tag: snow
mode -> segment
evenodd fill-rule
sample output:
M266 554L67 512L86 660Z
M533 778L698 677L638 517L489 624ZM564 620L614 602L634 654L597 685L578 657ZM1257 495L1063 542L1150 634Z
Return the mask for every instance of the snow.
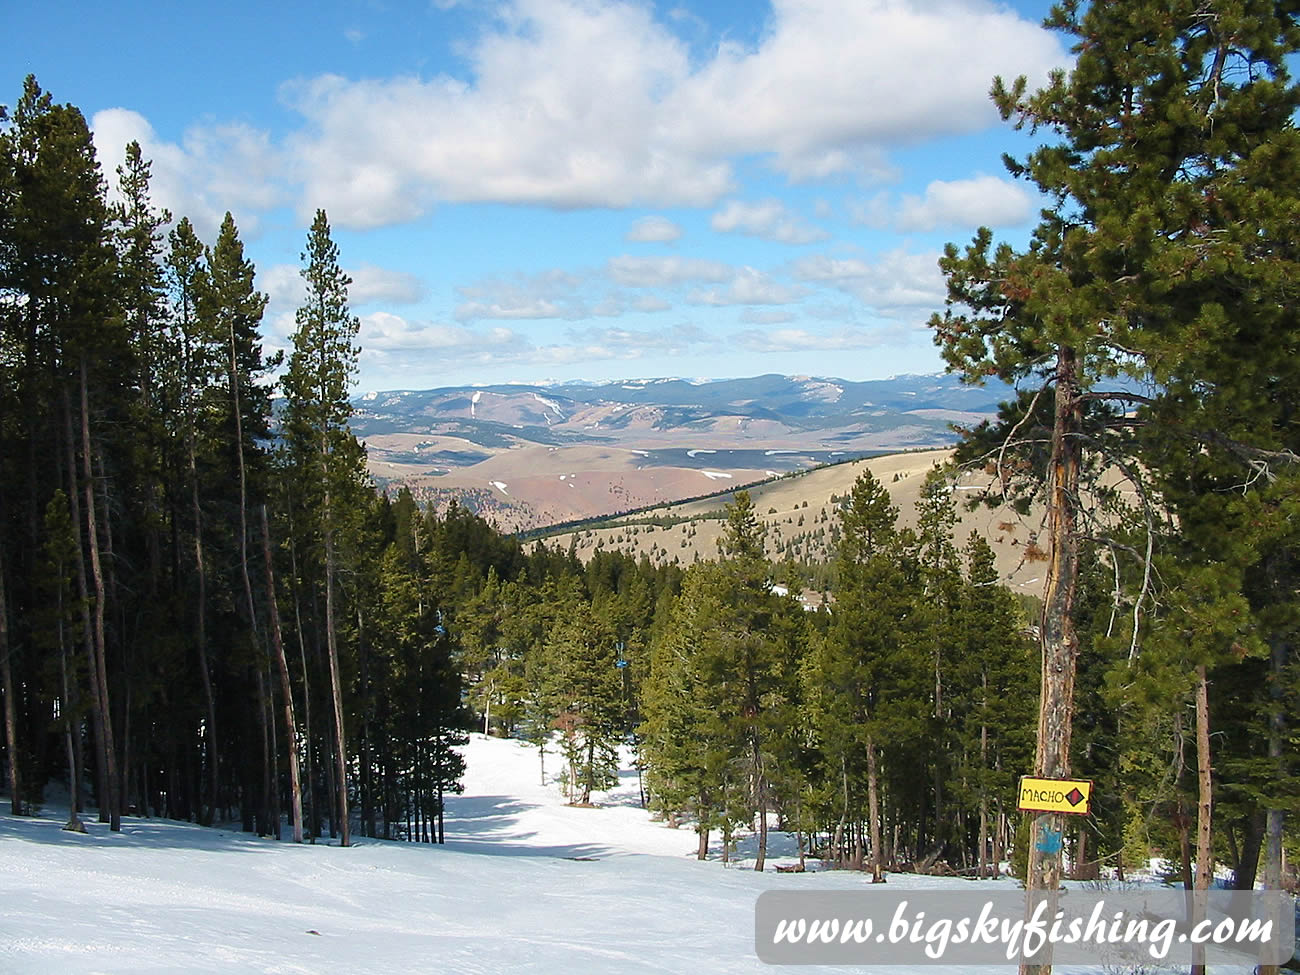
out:
M476 390L471 399L471 416L473 419L476 415L476 406L481 400L483 394L483 390Z
M708 478L712 480L723 479L731 479L732 475L729 473L712 471L710 470L702 470L701 473Z
M488 482L503 494L508 496L507 485L505 482L497 481Z
M551 410L559 417L563 419L564 415L557 404L553 401L545 398L534 392L533 396L535 400Z
M474 734L466 750L465 794L449 798L446 847L357 838L349 850L325 843L297 846L224 829L125 816L118 835L87 816L88 836L61 831L67 808L28 818L0 815L0 889L5 895L0 921L0 971L17 975L48 973L276 972L297 975L409 972L492 973L756 973L770 971L753 953L754 904L764 890L861 889L867 878L854 872L753 873L751 840L742 843L741 862L733 868L693 858L697 840L691 829L669 830L640 808L636 774L626 753L618 787L593 796L597 808L569 808L554 783L542 784L536 747ZM890 887L951 890L955 880L891 874ZM876 968L883 975L933 975L933 966ZM771 840L783 853L793 852L789 837L775 833ZM548 777L560 770L558 754L546 754ZM1015 889L1012 880L960 884Z
M687 451L687 457L694 458L702 454L712 454L716 453L716 450L699 448L701 449L692 449Z

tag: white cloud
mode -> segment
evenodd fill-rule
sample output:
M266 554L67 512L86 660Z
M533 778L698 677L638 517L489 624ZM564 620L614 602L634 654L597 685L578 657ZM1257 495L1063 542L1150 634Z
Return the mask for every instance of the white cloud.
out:
M518 274L507 277L488 278L474 284L458 288L459 293L468 300L457 307L456 318L461 321L481 319L521 320L528 319L580 319L590 317L592 313L577 293L582 279L563 270L555 269L532 275Z
M455 324L439 324L414 321L386 312L374 312L361 317L359 341L363 349L392 352L399 351L416 352L425 351L442 355L479 355L487 351L500 351L520 348L525 344L517 333L505 328L474 330Z
M680 225L662 216L647 216L636 221L626 235L625 239L632 242L673 243L682 236L683 231Z
M791 312L782 310L754 308L750 307L743 310L739 316L741 321L748 324L765 325L785 324L796 320L796 315Z
M303 186L302 213L324 205L339 226L367 227L414 219L439 201L501 201L563 207L654 205L707 206L734 189L733 160L740 156L765 156L792 180L814 180L848 173L869 181L890 168L887 149L951 133L974 131L997 121L986 94L991 76L1025 73L1037 82L1065 60L1056 38L1013 12L982 0L776 0L759 41L750 47L725 40L701 60L693 60L679 20L657 21L649 4L584 0L512 0L495 9L496 19L464 49L468 68L461 77L348 80L331 74L285 85L282 98L306 123L287 143Z
M306 294L305 284L302 279L299 267L295 265L279 264L257 270L256 285L260 290L268 295L270 305L276 308L286 308L291 311L301 304Z
M661 287L693 282L723 282L733 274L731 267L719 261L671 256L657 257L637 257L624 255L612 258L607 263L607 273L617 283L631 287Z
M886 196L880 195L857 207L855 215L860 222L876 227L891 226L902 232L929 231L941 227L973 228L979 226L1014 227L1027 223L1035 211L1034 197L1024 186L1006 179L985 175L978 175L972 178L950 181L935 180L929 183L922 195L906 194L894 205Z
M387 269L370 264L363 264L356 268L344 268L352 282L348 288L350 304L354 307L380 303L395 304L413 304L423 299L426 287L417 276L404 272ZM306 291L299 265L279 264L257 271L257 287L267 294L273 307L294 309L304 301Z
M714 57L668 98L671 138L701 154L774 153L777 167L797 179L823 178L835 174L879 170L881 147L916 142L942 134L975 130L993 123L997 115L986 94L993 75L1028 74L1033 82L1045 80L1047 70L1064 62L1057 40L1010 10L977 0L774 0L772 18L759 43L751 48L723 42Z
M774 353L813 351L849 351L876 348L889 342L894 335L891 329L872 329L856 326L846 326L828 333L811 332L803 329L749 330L734 334L731 338L732 342L751 352Z
M116 168L124 162L126 145L133 140L139 142L144 158L151 162L151 195L157 207L170 209L175 220L187 215L203 240L212 244L227 209L233 213L243 239L255 236L259 228L257 214L278 204L285 196L272 177L281 162L267 135L243 124L193 126L186 131L180 144L161 139L141 114L121 107L98 111L91 120L96 151L110 188L116 189Z
M805 244L825 239L829 236L825 231L805 223L801 217L788 209L780 200L770 198L753 203L746 203L734 200L729 202L719 211L713 214L710 224L715 231L741 233L772 241L791 244Z
M605 350L607 358L636 358L652 353L675 355L685 354L697 345L711 343L711 339L704 331L693 325L681 324L666 329L642 330L615 328L594 328L571 332L569 336L578 346L585 348L599 348Z
M368 264L364 264L354 269L346 269L346 273L353 279L349 289L349 297L353 305L363 305L381 302L395 304L411 304L422 300L425 294L424 284L417 276L409 273L387 269Z
M780 305L798 302L806 293L805 289L785 285L775 281L768 275L753 268L745 267L739 270L724 289L696 289L686 299L693 304L720 306L743 304L756 305Z
M295 79L281 86L281 101L302 120L279 146L246 125L204 125L189 130L179 145L160 141L139 114L112 108L94 119L103 159L116 162L128 137L138 137L156 163L160 201L207 227L229 207L247 222L251 211L275 206L285 198L270 173L288 172L304 222L323 206L337 227L368 228L418 219L439 202L507 202L557 207L712 206L737 188L736 159L765 159L793 182L850 175L862 182L877 181L894 169L888 153L899 146L994 125L997 117L986 95L991 76L1026 74L1036 83L1067 60L1055 36L989 0L772 0L770 14L750 45L724 39L711 46L687 20L639 0L509 0L497 5L474 5L484 18L479 32L456 46L464 61L455 74L354 79L331 75ZM923 200L915 220L928 220Z
M827 285L853 296L877 314L892 316L904 316L941 308L946 294L944 282L937 265L939 253L913 253L897 248L870 261L857 258L834 258L824 255L811 255L794 262L793 269L795 278L802 281Z
M672 306L669 302L659 297L648 294L638 295L632 302L632 306L636 311L651 313L669 310Z

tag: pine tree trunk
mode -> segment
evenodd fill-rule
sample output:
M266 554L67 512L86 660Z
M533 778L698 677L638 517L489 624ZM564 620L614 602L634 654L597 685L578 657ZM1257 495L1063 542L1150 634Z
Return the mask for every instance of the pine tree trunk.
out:
M881 859L881 827L879 803L877 757L873 739L869 736L866 743L868 778L868 813L870 824L872 883L884 882Z
M268 609L273 653L280 679L290 781L293 843L303 843L302 793L298 758L296 725L290 675L282 639L276 592L273 558L268 526L267 507L263 502L260 509L267 588Z
M341 846L346 847L350 846L350 828L348 810L345 743L341 680L336 636L334 599L336 559L329 490L325 489L324 502L326 562L326 624L327 646L333 703L336 762L336 775L337 805Z
M270 708L263 669L260 660L255 660L253 666L256 684L258 719L262 747L261 766L263 771L257 815L257 832L259 836L272 834L272 804L271 799L274 757L271 741L271 727L272 722L269 718ZM278 811L274 818L278 820Z
M4 715L8 772L12 815L21 816L23 811L20 783L16 712L10 655L7 603L3 566L0 564L0 684L4 697Z
M188 458L191 483L191 499L197 591L196 610L197 631L196 636L200 674L207 711L207 725L205 739L208 768L207 805L200 804L199 821L202 825L212 825L217 807L220 776L217 742L216 708L207 649L207 594L206 589L207 577L203 543L203 522L193 429L191 428L188 439Z
M768 828L767 817L767 785L763 768L761 750L756 734L751 741L751 756L754 768L754 782L758 821L759 842L754 870L761 873L764 869L767 851Z
M100 822L108 822L108 788L105 777L107 764L104 743L104 718L99 697L98 668L94 645L89 590L85 565L81 503L82 492L77 478L76 447L70 397L66 388L63 392L63 404L69 483L69 511L76 551L76 573L82 630L82 638L91 690L90 703L96 762L96 793L98 800Z
M74 726L73 717L77 710L68 669L68 652L65 640L63 617L62 585L61 584L58 605L59 618L57 632L60 654L60 668L64 730L69 772L70 794L69 820L65 828L79 832L86 832L77 814L81 811L81 774L77 736L79 732ZM3 652L3 639L0 637L0 652ZM59 571L61 580L63 568L60 564Z
M1195 889L1199 892L1209 890L1213 879L1212 824L1212 765L1211 761L1207 672L1203 664L1196 668L1197 681L1196 694L1196 715L1198 790L1196 863ZM1205 975L1206 968L1200 950L1195 950L1191 975ZM1203 918L1204 908L1198 898L1195 917L1199 920Z
M707 827L701 826L697 826L698 845L697 848L697 859L702 861L707 859L709 844L710 831Z
M96 688L100 713L104 754L104 776L108 794L103 798L107 803L111 831L120 831L120 801L118 793L119 780L106 671L105 628L105 588L97 533L89 417L87 368L83 351L80 362L81 434L84 467L88 549L94 590L94 619L93 642L94 647Z
M1073 614L1078 566L1076 530L1078 487L1081 463L1081 411L1077 354L1073 348L1061 346L1057 355L1054 416L1048 476L1048 533L1050 546L1040 628L1042 672L1034 775L1046 778L1066 778L1071 770L1069 757L1078 643ZM1063 816L1054 813L1035 815L1031 829L1026 890L1057 892L1062 876ZM1021 975L1050 975L1051 965L1020 965Z
M304 765L302 773L307 783L306 795L308 820L311 824L310 833L313 844L320 831L318 805L316 801L313 762L310 679L306 654L299 588L299 578L292 520L290 514L289 537L289 547L292 589L294 602L295 628L300 655L304 703Z
M1283 675L1289 645L1277 640L1271 648L1271 687L1272 707L1270 715L1268 753L1279 781L1284 781L1288 771L1284 764L1284 744L1286 740L1286 712L1283 706ZM1264 888L1268 890L1282 890L1283 840L1285 812L1277 808L1269 808L1266 815L1265 843ZM1280 967L1260 965L1258 969L1259 975L1278 975Z

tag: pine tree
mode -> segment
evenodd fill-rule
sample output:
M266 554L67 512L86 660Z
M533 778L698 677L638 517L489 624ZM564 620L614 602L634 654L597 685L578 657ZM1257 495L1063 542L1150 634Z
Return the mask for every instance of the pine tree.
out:
M1086 460L1118 432L1143 424L1154 438L1183 439L1191 402L1255 372L1253 364L1232 379L1206 365L1249 337L1252 362L1255 348L1280 349L1288 304L1277 289L1292 243L1289 229L1295 200L1293 116L1300 94L1290 82L1285 59L1300 43L1291 6L1257 0L1202 3L1190 0L1158 8L1142 1L1090 5L1068 0L1054 7L1046 25L1076 39L1074 70L1055 73L1043 90L1028 94L1026 81L995 82L993 95L1004 117L1060 137L1009 168L1034 182L1051 201L1028 249L1018 253L982 229L964 255L950 245L941 264L949 283L949 311L931 322L949 365L974 382L988 376L1031 383L1051 406L1051 450L1046 473L1049 548L1041 632L1044 662L1036 775L1068 776L1078 638L1074 609L1082 518L1079 480ZM1219 423L1199 434L1213 449L1260 462L1269 445L1243 443L1231 424ZM1030 887L1055 890L1060 876L1059 856L1044 857L1031 845ZM1162 392L1153 399L1106 383L1120 374L1154 382ZM1036 829L1060 833L1060 817L1041 816Z
M309 234L302 275L307 285L306 300L297 311L292 353L283 383L286 400L284 423L293 460L309 488L316 529L322 542L325 597L324 619L333 710L337 810L342 846L350 843L347 791L347 757L338 638L338 534L344 522L344 507L354 496L364 477L364 452L347 425L352 409L347 393L356 369L358 351L354 343L360 324L347 307L349 278L338 264L338 248L331 238L326 212L318 210Z

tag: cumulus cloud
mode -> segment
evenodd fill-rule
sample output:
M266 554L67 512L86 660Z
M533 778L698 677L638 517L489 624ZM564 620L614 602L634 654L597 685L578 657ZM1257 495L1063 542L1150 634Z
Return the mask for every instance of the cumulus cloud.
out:
M998 73L1042 78L1065 58L1055 38L1010 10L979 0L775 0L768 23L751 46L724 40L703 58L694 59L675 19L657 20L650 5L582 0L510 0L467 48L464 76L352 80L330 75L287 83L281 97L306 123L287 143L303 190L302 211L325 205L340 226L367 227L413 219L440 201L488 201L543 204L551 207L710 205L735 188L734 158L763 156L794 181L850 174L869 181L890 168L888 149L946 134L976 130L996 121L986 95L989 78ZM888 92L888 97L865 98L863 92Z
M750 267L744 267L739 270L724 288L699 289L693 290L686 300L694 304L714 306L741 305L782 305L797 302L807 293L803 288L786 285L776 281L769 275Z
M796 320L796 315L790 311L771 309L751 308L743 309L740 315L740 320L746 324L765 325L784 324Z
M710 225L715 231L741 233L771 241L799 245L826 239L829 235L823 230L809 225L798 215L789 210L780 200L770 198L753 203L732 200L711 217Z
M856 209L855 217L861 222L874 227L892 227L902 232L928 231L943 227L973 228L978 226L1013 227L1027 223L1035 211L1034 197L1024 186L1009 180L987 175L978 175L973 178L949 181L938 180L930 182L922 195L906 194L895 204L884 196L879 196Z
M711 206L737 189L736 159L763 159L793 182L849 175L869 184L894 170L889 154L895 147L996 124L986 93L990 76L1024 74L1039 82L1067 60L1056 38L1008 8L983 0L775 0L752 44L727 39L709 45L686 20L642 2L577 0L507 0L499 5L471 5L481 19L478 33L457 47L463 62L454 74L353 79L331 74L293 79L280 87L281 102L300 119L297 129L273 148L267 135L240 124L196 126L179 144L162 143L140 115L116 108L95 116L106 159L119 159L126 134L148 142L169 207L209 223L229 206L238 213L284 201L269 173L287 171L304 221L324 206L339 227L369 228L417 219L440 202L506 202L556 207ZM348 28L349 41L360 42L361 32Z
M466 300L456 308L456 318L460 321L483 319L521 320L526 319L583 319L593 314L577 292L582 279L564 270L554 269L535 274L517 274L506 277L493 277L457 289Z
M226 211L232 212L245 240L259 232L258 213L281 203L285 193L272 176L283 161L267 134L244 124L197 125L187 129L180 143L163 140L141 114L124 108L111 108L96 113L91 121L96 152L112 192L116 192L116 168L124 162L126 144L137 140L145 158L151 162L151 194L157 207L169 209L176 220L187 215L202 238L212 243Z
M796 279L832 287L851 295L877 314L892 316L908 315L941 308L947 291L938 267L938 253L913 253L903 249L897 249L881 255L870 261L858 258L835 258L825 255L811 255L794 262L793 273Z
M722 262L712 260L671 256L657 257L639 257L625 255L612 258L607 262L606 272L618 284L631 287L662 287L694 282L723 282L731 276L732 270L730 266Z
M778 329L748 330L734 334L731 339L733 343L751 352L768 353L778 353L812 351L849 351L876 348L890 341L892 333L889 329L874 329L857 326L846 326L829 332L821 333L800 329Z
M712 341L707 333L692 324L679 324L667 329L645 330L618 328L592 328L570 332L569 337L579 347L604 349L606 354L602 358L638 358L650 353L677 355L684 354L701 344L706 344Z
M345 270L352 279L348 295L355 306L382 302L392 304L411 304L421 301L425 295L425 286L417 276L410 273L387 269L364 263L358 268Z
M558 340L539 344L511 328L500 326L487 329L470 328L460 324L414 321L392 313L377 312L361 316L362 359L367 372L384 383L425 382L428 376L449 365L497 368L504 365L547 366L614 360L636 360L652 355L683 355L716 342L697 326L683 323L666 329L640 330L611 327L571 329Z
M356 268L344 270L352 280L348 290L350 304L357 307L375 304L414 304L424 298L426 289L422 281L415 275L370 264L363 264ZM279 264L257 271L257 287L268 295L272 307L294 309L304 301L306 290L299 265Z
M625 236L626 240L631 242L672 243L679 239L683 232L681 226L669 219L661 216L649 216L637 220Z

